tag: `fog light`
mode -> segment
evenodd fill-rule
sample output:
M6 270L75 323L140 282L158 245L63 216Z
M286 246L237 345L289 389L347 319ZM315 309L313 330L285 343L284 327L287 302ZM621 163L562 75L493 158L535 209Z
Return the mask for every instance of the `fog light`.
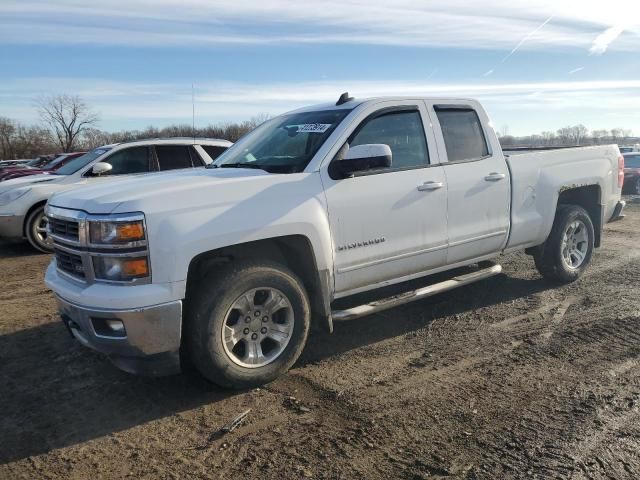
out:
M91 321L95 332L98 336L105 337L122 338L126 337L126 332L125 327L122 321L118 319L113 319L92 317Z
M124 332L124 325L122 321L118 320L106 320L106 324L108 328L115 332Z

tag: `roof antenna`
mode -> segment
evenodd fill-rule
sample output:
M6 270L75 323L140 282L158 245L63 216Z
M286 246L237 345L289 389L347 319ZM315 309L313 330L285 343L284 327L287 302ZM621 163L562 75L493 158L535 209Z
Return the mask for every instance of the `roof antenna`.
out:
M192 82L192 132L194 144L195 144L196 139L195 124L195 110L194 89L194 85Z
M349 97L349 96L348 92L345 92L341 94L337 102L336 101L336 106L342 105L343 104L349 101L353 100L353 97Z

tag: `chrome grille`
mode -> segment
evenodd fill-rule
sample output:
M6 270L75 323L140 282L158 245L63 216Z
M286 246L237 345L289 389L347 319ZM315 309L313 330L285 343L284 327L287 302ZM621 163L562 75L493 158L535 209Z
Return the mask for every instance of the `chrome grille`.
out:
M54 235L64 237L74 241L79 241L79 225L77 221L63 219L57 218L48 218L49 227L49 231Z
M57 248L54 248L55 257L58 269L59 269L71 275L85 280L85 274L82 257L79 255L61 250Z

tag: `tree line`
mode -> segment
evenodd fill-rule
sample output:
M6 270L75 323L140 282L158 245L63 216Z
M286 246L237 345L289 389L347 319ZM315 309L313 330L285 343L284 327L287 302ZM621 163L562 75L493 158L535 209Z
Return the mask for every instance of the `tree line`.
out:
M0 116L0 159L11 159L34 158L41 155L63 152L84 151L103 145L121 142L153 138L182 137L201 137L225 139L234 142L269 118L269 114L261 114L240 122L227 122L194 128L190 125L182 124L159 128L151 126L141 130L124 130L116 132L109 132L95 128L100 118L80 97L69 95L54 95L36 99L36 106L40 120L40 124L26 125L9 118Z
M513 136L508 134L508 126L504 126L497 132L502 145L511 147L516 146L535 147L544 146L580 146L606 144L614 143L619 145L640 143L640 137L634 137L632 130L623 128L603 129L590 130L585 126L579 123L578 125L563 127L555 131L544 131L538 134L523 136Z

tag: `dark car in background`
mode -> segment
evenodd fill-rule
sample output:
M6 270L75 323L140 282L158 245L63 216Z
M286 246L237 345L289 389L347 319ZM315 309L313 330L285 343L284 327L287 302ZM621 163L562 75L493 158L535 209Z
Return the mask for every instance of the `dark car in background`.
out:
M624 161L624 182L623 191L626 193L640 194L640 152L635 152L631 153L623 153Z
M66 164L73 159L85 154L87 152L73 152L71 153L64 153L57 156L52 160L51 160L40 167L28 166L20 166L12 168L3 169L0 173L0 181L3 181L31 175L44 174L48 174L54 172Z

